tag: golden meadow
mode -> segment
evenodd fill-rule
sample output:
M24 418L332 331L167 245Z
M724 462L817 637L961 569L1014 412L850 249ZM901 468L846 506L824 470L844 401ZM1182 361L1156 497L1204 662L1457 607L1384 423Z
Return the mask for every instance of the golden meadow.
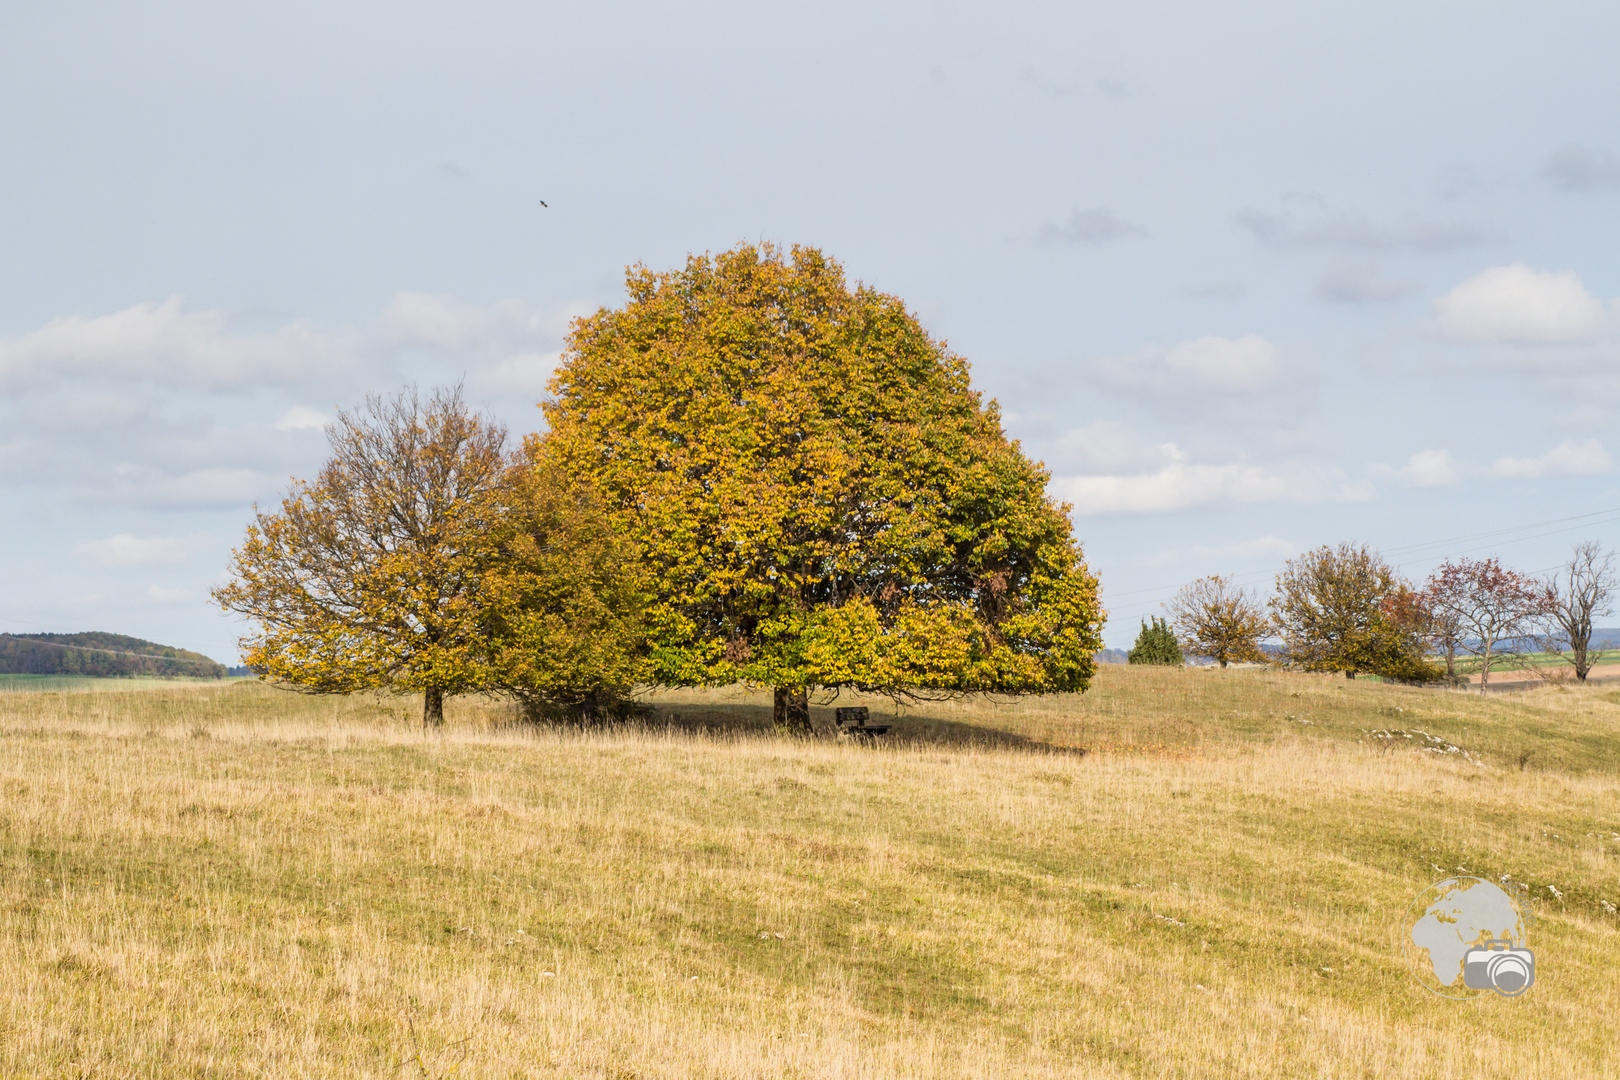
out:
M1620 1075L1620 921L1620 692L1596 686L1483 696L1286 673L1106 667L1084 696L918 705L878 743L784 738L770 731L768 696L735 690L659 694L645 725L587 730L524 728L500 702L456 698L443 733L423 735L414 698L308 697L253 683L27 689L0 694L0 1077L1277 1077L1546 1078ZM1397 937L1405 907L1432 880L1458 868L1533 885L1538 983L1523 999L1452 1002L1429 995L1405 973Z

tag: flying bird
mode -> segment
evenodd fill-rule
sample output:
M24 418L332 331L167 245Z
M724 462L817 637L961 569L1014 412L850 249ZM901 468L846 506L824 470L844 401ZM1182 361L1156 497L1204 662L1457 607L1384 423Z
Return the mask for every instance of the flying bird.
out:
M538 204L545 208L549 208L547 203L543 200L540 200Z

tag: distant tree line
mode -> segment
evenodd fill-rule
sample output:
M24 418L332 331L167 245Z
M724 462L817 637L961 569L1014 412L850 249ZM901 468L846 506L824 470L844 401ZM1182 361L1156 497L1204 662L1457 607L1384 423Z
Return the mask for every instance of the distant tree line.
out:
M69 634L0 635L0 674L64 675L91 677L124 677L145 676L223 678L227 672L224 667L204 655L127 636L100 632Z
M1183 655L1208 658L1223 667L1234 662L1275 662L1308 671L1341 672L1350 679L1363 672L1402 682L1461 681L1456 669L1459 654L1478 658L1483 689L1493 669L1530 651L1546 652L1569 664L1568 674L1585 682L1597 657L1596 620L1611 614L1619 578L1613 553L1591 540L1577 545L1563 568L1544 580L1503 567L1497 558L1447 560L1420 584L1404 580L1377 552L1364 545L1324 546L1287 561L1266 603L1225 576L1209 576L1184 586L1167 606L1170 619L1144 622L1130 663L1181 663Z

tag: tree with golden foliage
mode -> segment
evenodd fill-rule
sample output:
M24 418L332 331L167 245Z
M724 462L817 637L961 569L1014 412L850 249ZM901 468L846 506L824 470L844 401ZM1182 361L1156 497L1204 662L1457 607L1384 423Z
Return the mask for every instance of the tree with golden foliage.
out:
M277 513L258 512L232 562L233 581L212 591L217 604L258 624L242 641L245 661L262 675L310 692L341 693L378 689L422 692L424 726L441 725L446 694L505 690L533 704L548 700L595 700L617 678L633 681L638 662L634 621L602 610L630 602L634 588L622 588L633 560L588 503L570 499L555 474L526 461L509 466L504 452L505 430L468 411L458 387L422 398L413 387L389 398L372 396L360 410L341 413L328 430L331 458L313 482L296 481Z
M1421 639L1412 627L1393 619L1390 613L1401 609L1386 602L1401 595L1405 585L1377 552L1364 545L1341 544L1336 547L1326 545L1289 560L1276 580L1276 594L1270 603L1274 624L1283 639L1285 659L1310 671L1339 671L1351 679L1362 670L1406 681L1426 681L1437 676L1423 659Z
M1212 575L1182 586L1167 608L1184 650L1191 655L1208 657L1224 668L1233 662L1267 662L1259 643L1271 630L1271 621L1258 601L1228 577Z
M653 681L674 685L752 683L775 688L777 722L808 730L808 687L853 688L890 694L1075 691L1088 686L1104 614L1063 507L1045 497L1046 471L1004 436L997 407L970 388L967 363L930 337L899 299L846 283L841 266L814 249L743 246L663 274L639 266L628 272L629 303L576 321L546 405L549 450L569 474L592 481L609 511L640 547L658 593L647 611Z
M488 685L519 700L528 720L569 719L588 722L622 715L629 706L628 692L648 675L642 611L652 597L634 545L614 528L591 489L576 483L545 454L543 438L531 436L508 472L502 492L505 511L484 548L494 556L487 560L481 591Z

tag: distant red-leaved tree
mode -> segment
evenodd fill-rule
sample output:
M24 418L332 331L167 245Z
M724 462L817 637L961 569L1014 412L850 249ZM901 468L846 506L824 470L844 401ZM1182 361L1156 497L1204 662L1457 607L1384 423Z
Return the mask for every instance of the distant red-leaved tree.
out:
M1447 652L1447 670L1452 671L1452 658L1459 649L1481 658L1481 691L1487 686L1493 663L1500 659L1505 645L1510 653L1517 651L1521 640L1529 637L1554 604L1546 585L1529 576L1503 567L1497 559L1473 560L1466 557L1440 565L1430 576L1419 599L1432 618L1442 623L1440 642Z

